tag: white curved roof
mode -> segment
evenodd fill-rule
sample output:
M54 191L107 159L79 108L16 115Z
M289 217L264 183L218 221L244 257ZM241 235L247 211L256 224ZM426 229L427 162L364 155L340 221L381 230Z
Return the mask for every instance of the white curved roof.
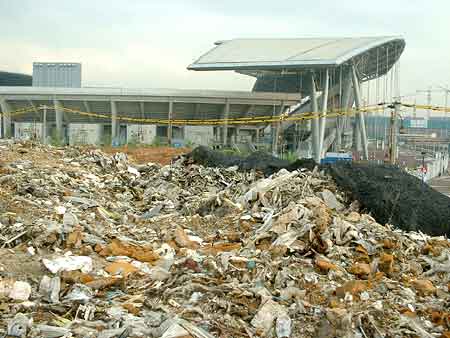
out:
M384 36L380 37L338 38L308 38L286 39L237 39L219 42L217 46L202 56L187 68L191 70L262 70L297 69L330 66L338 66L351 60L352 58L366 54L379 61L387 57L386 65L388 69L399 57L405 46L405 42L402 37L394 36ZM391 49L386 53L385 48ZM376 50L378 50L378 56L376 56Z

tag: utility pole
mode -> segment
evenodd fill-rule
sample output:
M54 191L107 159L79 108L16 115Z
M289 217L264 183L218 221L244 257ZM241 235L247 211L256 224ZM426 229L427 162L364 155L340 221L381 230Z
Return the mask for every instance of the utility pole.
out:
M434 90L432 90L430 85L430 87L426 90L417 90L416 93L426 93L427 95L427 110L426 108L427 120L431 119L430 118L430 107L432 102L432 98L431 93L436 91Z

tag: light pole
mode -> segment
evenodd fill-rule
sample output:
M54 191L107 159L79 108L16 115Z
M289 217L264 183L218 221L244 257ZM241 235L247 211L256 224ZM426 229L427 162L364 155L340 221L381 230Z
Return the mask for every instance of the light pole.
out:
M426 152L423 151L421 152L422 156L422 181L424 185L425 183L425 158Z
M450 89L446 86L447 87L439 86L445 93L444 114L445 117L448 118L448 96L450 92ZM447 138L449 135L449 130L447 127ZM446 120L448 119L445 119L446 127L447 125L447 123L450 123ZM441 132L441 136L442 138L442 134Z

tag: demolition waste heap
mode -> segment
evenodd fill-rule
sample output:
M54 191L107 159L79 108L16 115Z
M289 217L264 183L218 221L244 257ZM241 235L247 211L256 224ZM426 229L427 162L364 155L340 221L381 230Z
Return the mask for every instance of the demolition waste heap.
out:
M304 163L286 169L281 161L270 163L272 169L244 167L245 159L221 167L217 153L214 166L199 164L199 149L164 166L154 163L138 164L121 152L109 155L92 148L69 147L63 148L4 140L0 146L0 337L161 337L165 338L296 337L448 337L450 333L448 314L450 295L450 243L445 236L436 237L438 224L429 231L405 231L387 221L396 220L388 188L385 192L386 207L393 218L378 218L366 203L369 196L359 187L354 191L346 179L353 175L355 183L366 180L368 188L377 187L365 177L372 169L345 167L339 174ZM396 196L398 174L387 170L370 176L383 175ZM401 205L405 194L398 194L395 205ZM426 196L432 195L424 188Z

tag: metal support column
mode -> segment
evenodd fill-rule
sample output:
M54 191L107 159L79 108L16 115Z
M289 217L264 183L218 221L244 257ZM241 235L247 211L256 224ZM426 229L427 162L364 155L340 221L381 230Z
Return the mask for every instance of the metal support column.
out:
M297 122L295 122L294 127L294 133L293 148L296 153L298 151L299 143L298 134L299 136L299 126Z
M326 149L323 149L324 145L325 132L327 119L326 117L327 113L328 105L329 81L329 71L330 70L326 69L325 78L325 85L324 90L322 95L323 99L322 108L322 116L320 119L319 149L320 151L320 158L321 160L324 156L325 151L326 153Z
M391 120L390 141L390 163L394 165L397 161L398 156L397 143L398 139L397 130L398 126L397 125L398 117L400 113L400 104L396 102L394 105L394 108L391 113Z
M2 110L3 116L2 114L3 120L3 137L6 138L10 138L13 136L12 133L11 117L10 113L12 110L10 105L6 100L2 99L1 101L0 99L0 105Z
M228 144L228 125L227 121L229 117L230 107L228 100L227 99L224 108L224 116L225 122L223 128L222 126L223 134L223 138L222 142L224 146L227 146Z
M319 138L320 138L319 122L319 118L312 118L312 125L311 132L312 130L311 138L312 136L313 156L314 160L318 163L320 162L320 142ZM316 115L318 111L318 105L317 101L316 88L314 77L314 73L311 73L311 93L310 95L312 111Z
M278 116L279 120L280 121L276 122L274 128L275 130L273 134L272 145L272 151L274 156L278 155L278 145L280 136L281 120L281 115L283 114L284 110L284 102L282 101L280 105L280 109L277 116Z
M168 118L168 124L167 133L168 145L171 146L172 144L172 125L173 107L173 101L169 101Z
M118 145L118 132L119 126L117 122L117 105L115 101L111 101L111 142L113 146L116 145Z
M56 125L56 135L55 133L56 142L60 145L64 143L63 119L64 113L63 107L62 103L58 100L54 99L54 106Z
M44 144L48 143L47 142L47 111L48 107L49 106L45 105L41 108L43 109L42 116L41 135L41 142Z
M352 96L352 76L351 71L347 71L344 81L342 93L341 104L340 108L342 111L346 111L352 107L353 103L351 98ZM347 123L347 116L341 116L337 118L337 131L335 145L335 151L340 151L342 148L342 139L344 130Z
M355 119L353 123L353 150L360 152L362 151L362 147L361 136L360 127L358 122L355 117Z
M368 150L368 143L365 124L364 113L360 111L361 107L361 98L360 94L359 81L356 73L356 69L354 65L352 67L352 76L354 92L356 109L358 110L358 119L360 131L363 150L364 159L367 160L369 159Z
M445 99L444 106L445 112L444 114L446 123L447 125L448 121L448 103L449 91L447 87L445 89ZM446 131L445 137L448 138L449 136L449 129L446 124Z

